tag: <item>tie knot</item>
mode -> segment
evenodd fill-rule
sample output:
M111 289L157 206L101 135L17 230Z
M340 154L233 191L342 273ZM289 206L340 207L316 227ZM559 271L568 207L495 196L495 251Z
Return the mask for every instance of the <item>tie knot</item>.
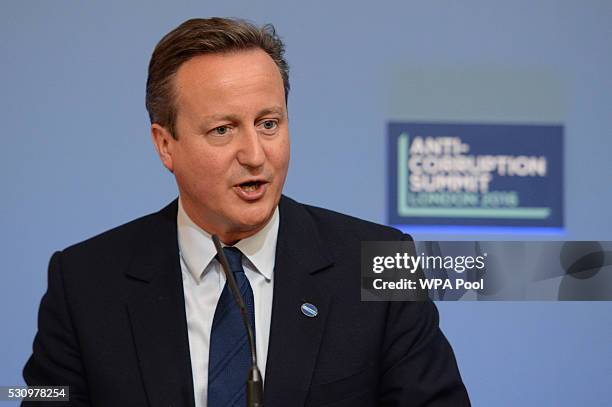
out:
M223 248L224 253L231 271L234 273L240 272L244 272L242 265L242 253L238 248L228 246Z

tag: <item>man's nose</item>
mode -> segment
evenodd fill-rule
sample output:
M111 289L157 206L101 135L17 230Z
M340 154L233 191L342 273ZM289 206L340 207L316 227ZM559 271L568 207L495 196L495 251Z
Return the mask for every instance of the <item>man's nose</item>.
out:
M255 168L260 167L264 164L266 158L261 139L255 128L250 128L241 134L239 149L237 155L238 162L242 165Z

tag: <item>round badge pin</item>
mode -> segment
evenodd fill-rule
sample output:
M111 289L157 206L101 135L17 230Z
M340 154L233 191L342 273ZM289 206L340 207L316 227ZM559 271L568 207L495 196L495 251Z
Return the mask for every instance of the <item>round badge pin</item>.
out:
M310 303L305 303L301 305L301 310L304 315L308 317L313 318L317 316L318 312L318 310L316 306Z

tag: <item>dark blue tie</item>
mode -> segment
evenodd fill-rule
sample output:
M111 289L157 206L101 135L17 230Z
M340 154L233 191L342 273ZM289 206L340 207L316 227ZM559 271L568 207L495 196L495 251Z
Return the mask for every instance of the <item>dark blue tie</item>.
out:
M238 307L235 302L227 283L226 283L216 308L212 326L209 352L208 385L208 407L244 407L246 403L246 383L248 371L251 364L251 358L247 335ZM242 266L242 253L236 248L226 246L223 250L243 298L253 332L255 331L253 292Z

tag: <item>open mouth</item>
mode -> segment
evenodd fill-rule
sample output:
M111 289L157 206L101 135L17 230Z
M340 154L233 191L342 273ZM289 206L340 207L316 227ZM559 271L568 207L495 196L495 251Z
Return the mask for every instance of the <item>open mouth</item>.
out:
M239 188L246 192L253 192L258 190L264 182L260 181L249 181L238 185Z

